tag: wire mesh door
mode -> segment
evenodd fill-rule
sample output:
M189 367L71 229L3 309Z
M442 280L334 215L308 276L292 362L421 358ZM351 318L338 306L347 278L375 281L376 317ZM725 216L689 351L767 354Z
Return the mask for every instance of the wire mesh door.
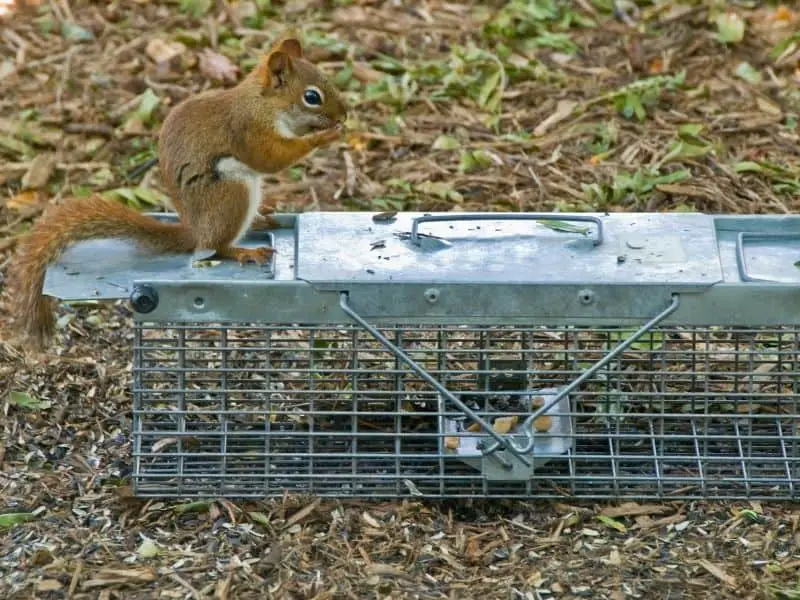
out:
M344 497L461 496L627 498L793 498L800 477L798 331L794 328L660 327L645 333L534 422L536 445L529 475L504 478L502 469L489 478L467 437L475 423L360 325L266 325L152 324L136 323L134 354L134 394L135 488L141 496L269 496L292 492ZM511 419L521 420L595 366L634 331L616 327L527 327L406 325L380 328L380 332L482 419L500 431Z

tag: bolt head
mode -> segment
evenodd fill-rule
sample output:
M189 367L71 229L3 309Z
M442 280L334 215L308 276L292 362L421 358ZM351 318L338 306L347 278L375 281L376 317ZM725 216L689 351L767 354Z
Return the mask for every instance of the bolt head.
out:
M135 286L131 294L130 299L133 308L136 312L145 314L154 311L158 304L158 295L155 289L149 285L143 285L139 286Z

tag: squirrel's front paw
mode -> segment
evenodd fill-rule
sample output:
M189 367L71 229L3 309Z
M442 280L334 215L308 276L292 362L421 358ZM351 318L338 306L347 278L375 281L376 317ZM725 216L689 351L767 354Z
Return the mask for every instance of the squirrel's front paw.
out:
M236 248L234 251L234 258L242 265L252 262L260 266L262 266L270 260L275 251L272 247L258 247L256 248Z
M261 231L275 229L280 227L280 223L276 219L269 215L256 214L249 228L254 231Z
M313 135L314 141L316 145L322 145L334 142L341 138L341 137L344 132L344 126L338 123L336 126L319 132Z

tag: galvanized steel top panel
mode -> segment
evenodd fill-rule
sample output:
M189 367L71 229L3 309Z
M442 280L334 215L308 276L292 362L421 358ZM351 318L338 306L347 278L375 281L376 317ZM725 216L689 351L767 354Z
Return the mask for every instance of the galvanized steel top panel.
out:
M551 215L565 221L571 216L600 218L603 228L603 242L597 245L598 229L594 223L570 223L586 232L556 230L562 224L525 220L496 220L494 213L479 221L457 221L465 214L475 217L473 213L430 213L453 218L452 222L420 222L418 244L413 239L414 219L423 213L399 213L391 221L374 221L372 213L305 213L297 217L296 277L314 284L398 282L560 284L657 284L677 286L708 286L723 280L713 216L683 213L670 214L635 213Z
M121 239L98 239L80 242L67 249L62 255L47 271L43 293L69 301L94 299L105 300L128 298L136 281L178 281L190 283L205 282L227 282L232 283L269 280L272 276L267 266L261 267L254 264L240 265L234 260L219 261L213 266L193 266L192 261L205 259L210 252L193 256L186 254L153 255L137 248L132 241ZM294 244L294 229L277 229L271 232L277 252L275 256L275 270L291 278L292 274ZM245 247L270 246L269 232L250 231L239 245ZM158 219L167 222L178 222L175 214L152 214Z

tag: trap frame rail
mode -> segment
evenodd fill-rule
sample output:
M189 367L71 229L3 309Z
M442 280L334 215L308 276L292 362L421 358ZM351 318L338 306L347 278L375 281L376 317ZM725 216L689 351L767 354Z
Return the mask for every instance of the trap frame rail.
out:
M277 216L284 227L268 233L250 232L244 245L274 245L276 259L264 268L213 260L192 264L186 256L145 257L124 241L93 241L74 246L48 271L45 293L66 300L129 298L134 309L132 438L134 492L140 496L264 497L296 492L330 496L395 497L414 495L438 497L731 498L797 499L800 482L800 218L777 216L716 216L693 214L400 213L388 219L374 213L309 213ZM95 259L99 251L108 259L100 266Z

